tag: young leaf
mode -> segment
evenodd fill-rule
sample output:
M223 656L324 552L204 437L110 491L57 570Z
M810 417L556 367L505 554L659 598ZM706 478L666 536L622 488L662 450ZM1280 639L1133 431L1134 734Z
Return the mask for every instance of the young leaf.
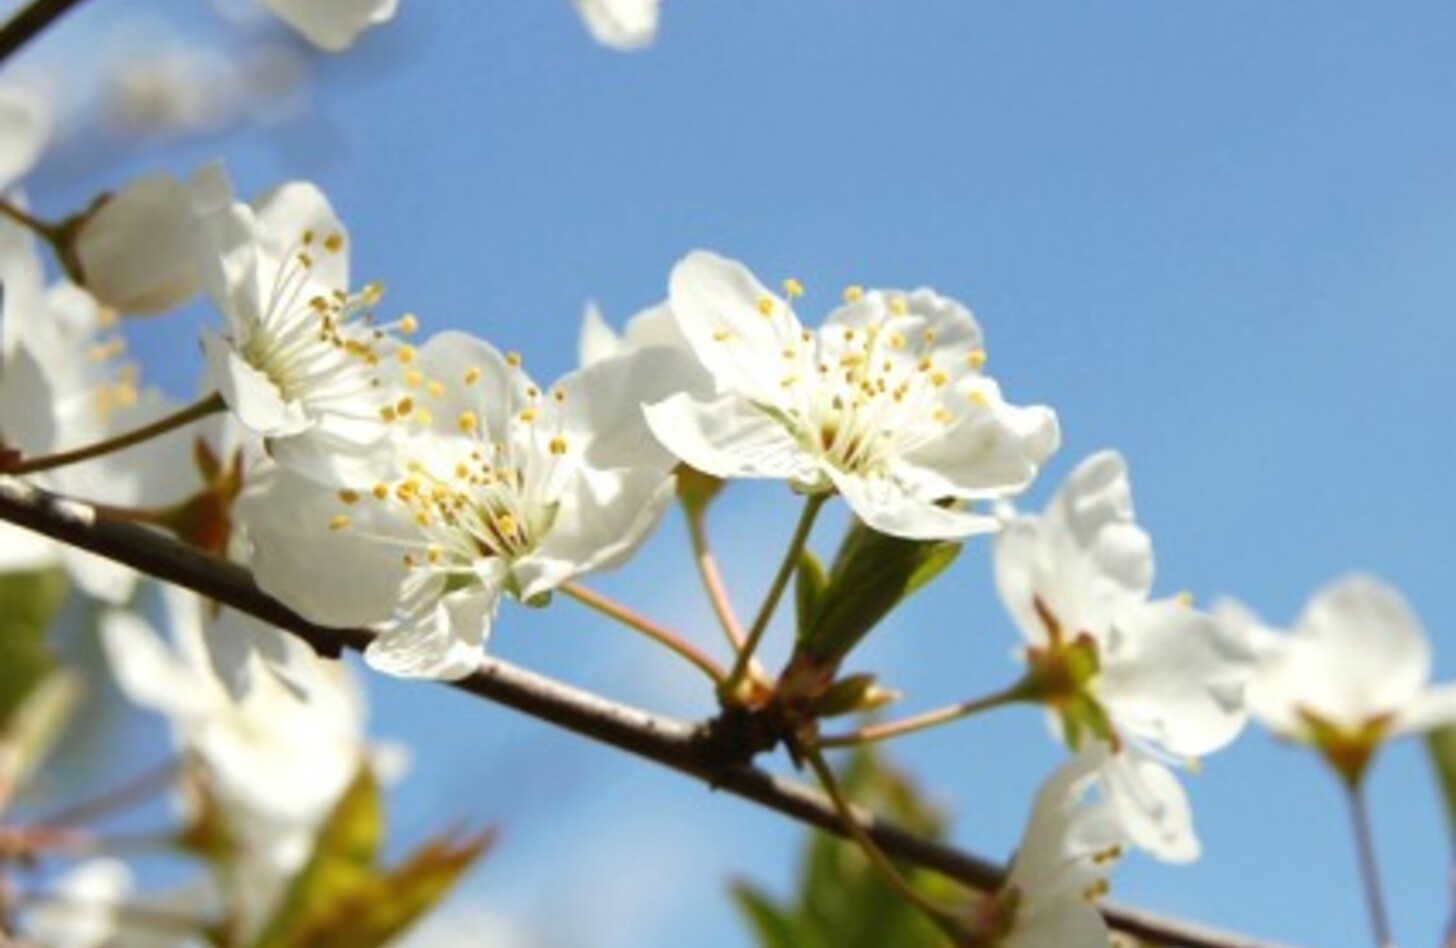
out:
M0 575L0 732L4 731L33 688L54 668L55 662L45 644L46 634L64 599L68 587L64 575L59 569Z

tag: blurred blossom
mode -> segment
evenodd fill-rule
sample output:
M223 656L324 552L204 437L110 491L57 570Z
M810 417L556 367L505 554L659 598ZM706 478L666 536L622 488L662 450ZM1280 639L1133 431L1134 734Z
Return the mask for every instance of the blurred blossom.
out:
M650 45L656 37L661 0L572 0L593 38L601 44L622 51L634 51Z
M237 25L252 29L262 29L267 19L263 10L270 11L287 23L318 48L331 52L339 52L353 44L362 33L393 18L398 8L398 0L214 0L214 6L222 16Z
M25 86L11 82L2 82L0 86L0 191L4 191L21 178L34 166L50 137L51 131L51 118L46 99L37 92Z
M190 300L201 286L195 251L200 234L186 185L167 174L154 174L138 179L107 198L85 219L69 246L80 280L98 300L124 314L154 314L172 309Z
M1222 603L1219 616L1259 653L1258 671L1248 693L1252 712L1265 726L1283 738L1311 745L1325 755L1347 778L1358 780L1374 752L1387 740L1456 722L1456 684L1431 687L1432 650L1421 624L1398 591L1371 577L1353 574L1315 593L1289 633L1276 633L1238 603Z

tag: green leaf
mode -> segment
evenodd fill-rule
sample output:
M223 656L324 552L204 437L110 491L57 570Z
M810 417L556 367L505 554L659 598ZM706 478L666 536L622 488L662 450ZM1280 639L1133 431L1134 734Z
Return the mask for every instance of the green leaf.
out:
M1427 748L1441 788L1447 816L1449 830L1456 838L1456 725L1449 724L1437 728L1429 732L1426 737Z
M63 572L57 569L30 572L0 574L0 732L7 730L11 718L42 679L54 669L55 662L45 643L46 635L64 600L68 585Z
M735 886L734 897L761 948L945 948L945 936L915 908L884 883L856 845L827 834L815 833L807 841L796 897L779 904L744 882ZM917 787L868 748L860 748L841 769L841 785L853 800L933 840L945 837L944 818L923 799ZM963 897L953 884L932 873L897 863L900 872L931 899L948 905Z
M81 698L84 686L78 675L64 670L59 670L43 676L30 688L24 701L10 714L0 735L0 787L15 789L25 786L33 772L47 757L70 720Z
M379 948L391 942L439 900L489 846L490 833L473 834L460 839L442 837L427 841L397 866L386 869L377 865L384 821L378 786L367 766L362 769L319 832L313 853L252 948Z

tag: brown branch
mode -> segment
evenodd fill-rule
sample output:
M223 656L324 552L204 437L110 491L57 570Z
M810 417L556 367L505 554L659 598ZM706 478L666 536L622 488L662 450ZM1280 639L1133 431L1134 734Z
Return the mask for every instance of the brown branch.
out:
M723 719L692 725L619 704L494 658L483 658L478 671L449 685L707 782L713 788L731 793L828 832L843 835L845 830L832 804L820 792L746 764L743 747ZM194 591L298 635L323 655L336 656L346 649L362 650L373 637L366 629L329 629L306 621L259 590L246 570L191 548L140 525L103 519L90 506L48 494L12 477L0 476L0 518ZM998 865L953 848L924 839L862 811L861 821L876 844L895 857L982 890L998 887L1004 872ZM1110 927L1139 939L1176 948L1280 948L1271 943L1113 905L1102 906Z
M0 29L0 63L2 63L29 41L74 7L79 5L83 0L35 0L14 14Z

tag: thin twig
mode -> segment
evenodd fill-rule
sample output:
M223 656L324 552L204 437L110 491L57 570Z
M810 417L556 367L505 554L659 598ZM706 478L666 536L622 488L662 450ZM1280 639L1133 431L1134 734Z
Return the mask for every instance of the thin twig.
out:
M0 64L33 38L74 7L79 5L83 0L35 0L17 13L0 28Z
M837 835L844 835L844 826L832 804L818 791L744 764L732 744L719 739L713 722L692 725L619 704L493 658L483 658L477 671L451 686L708 782L712 786ZM247 571L138 525L101 519L86 505L56 497L12 477L0 476L0 518L179 585L295 634L323 655L338 655L343 649L362 650L373 637L366 629L327 629L306 621L258 589ZM954 848L929 841L867 813L857 813L866 832L885 853L981 890L998 888L1005 874L999 866ZM1276 944L1117 906L1102 906L1110 926L1133 937L1172 948L1281 948Z

